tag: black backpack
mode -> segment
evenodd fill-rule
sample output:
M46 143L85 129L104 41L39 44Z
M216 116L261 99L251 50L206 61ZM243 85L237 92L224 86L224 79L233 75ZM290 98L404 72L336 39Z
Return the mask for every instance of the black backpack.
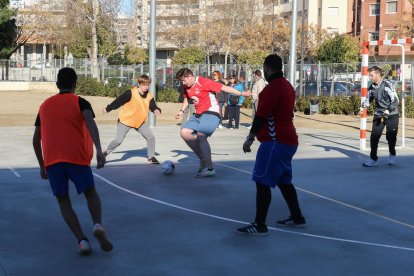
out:
M229 101L230 105L234 106L238 104L239 100L239 96L236 96L232 94L230 94L229 97Z

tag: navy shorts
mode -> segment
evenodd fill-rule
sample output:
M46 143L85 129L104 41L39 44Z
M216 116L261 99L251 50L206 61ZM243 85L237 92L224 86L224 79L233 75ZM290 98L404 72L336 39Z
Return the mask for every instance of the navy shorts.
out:
M220 118L217 116L213 114L204 113L199 117L198 118L193 114L190 118L184 125L182 128L190 129L194 130L195 133L199 132L204 134L208 136L211 136L217 128L220 122Z
M262 142L259 147L253 172L252 180L266 186L274 188L279 184L291 184L292 178L292 164L291 166L292 159L297 150L298 145L287 145L272 141Z
M54 196L64 196L68 194L69 188L69 179L73 182L76 188L78 195L90 189L95 187L92 172L90 166L84 165L79 165L63 162L60 163L57 163L47 167L46 171L52 191Z

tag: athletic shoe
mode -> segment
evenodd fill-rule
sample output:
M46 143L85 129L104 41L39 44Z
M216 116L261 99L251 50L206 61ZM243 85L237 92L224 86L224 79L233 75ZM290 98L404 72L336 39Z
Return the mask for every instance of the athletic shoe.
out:
M199 170L196 175L197 178L212 177L216 175L215 169L210 169L204 168L206 169L202 169L201 173L199 168Z
M107 239L105 231L102 225L98 224L95 224L93 231L93 234L98 241L99 241L101 249L102 250L106 252L108 252L112 250L113 248L113 246L111 242Z
M268 234L268 229L266 225L262 226L260 226L255 222L241 228L239 228L235 231L239 234L248 235L259 236L263 236Z
M378 166L379 163L378 160L374 160L370 158L369 160L363 163L363 166L366 167L371 167Z
M303 217L299 219L293 219L290 215L288 219L276 221L277 223L278 224L291 227L305 227L306 222L304 217Z
M79 242L79 251L81 255L87 255L91 253L91 247L89 241L85 239L84 239Z
M224 128L223 127L222 124L219 124L218 127L220 129Z
M200 167L197 172L197 175L201 173L202 173L202 172L205 168L204 167Z
M388 160L388 164L391 165L395 165L396 161L396 157L395 155L391 155L390 153Z
M160 164L160 162L154 157L150 157L152 158L148 158L148 162L152 164Z

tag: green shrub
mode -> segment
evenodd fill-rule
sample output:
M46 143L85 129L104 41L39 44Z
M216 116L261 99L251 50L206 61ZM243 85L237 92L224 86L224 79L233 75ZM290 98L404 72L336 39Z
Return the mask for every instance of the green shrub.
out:
M82 76L80 76L77 81L77 85L76 92L78 95L99 96L104 96L104 89L105 89L103 84L97 80L93 78L89 77L86 78Z
M91 77L86 77L81 76L78 78L76 92L79 95L96 96L113 97L117 97L124 92L132 88L127 84L122 84L120 87L117 79L109 80L109 83L106 85Z
M156 100L159 102L165 102L174 103L178 103L179 96L179 92L176 90L172 88L164 88L166 89L162 89L158 90L156 97Z

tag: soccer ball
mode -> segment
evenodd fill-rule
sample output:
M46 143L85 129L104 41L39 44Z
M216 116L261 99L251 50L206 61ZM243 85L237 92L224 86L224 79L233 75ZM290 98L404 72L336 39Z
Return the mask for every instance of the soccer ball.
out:
M162 163L161 168L163 172L165 175L169 175L173 173L175 168L175 166L173 162L169 160L167 160Z

